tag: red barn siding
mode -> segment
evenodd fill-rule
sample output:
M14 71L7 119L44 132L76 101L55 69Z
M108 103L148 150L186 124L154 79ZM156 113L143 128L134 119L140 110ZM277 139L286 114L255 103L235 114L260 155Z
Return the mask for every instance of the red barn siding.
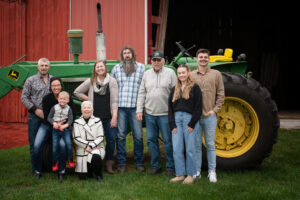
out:
M25 4L21 1L11 3L0 1L0 45L1 49L0 54L0 66L6 66L11 64L19 58L25 55ZM27 122L27 111L25 107L21 104L20 99L20 92L14 90L5 96L5 97L0 99L0 121L11 122Z
M26 60L35 61L42 57L47 57L50 61L67 60L69 59L68 46L68 42L67 31L69 27L69 0L27 0L26 3L26 52L27 56Z
M141 0L128 0L124 1L120 0L91 0L87 1L75 0L71 0L71 29L81 29L84 31L83 46L83 54L78 58L81 60L96 60L96 32L98 29L96 3L101 2L102 20L103 31L106 37L106 41L107 59L112 60L120 60L119 55L121 48L125 45L129 45L133 47L137 54L137 61L144 63L145 58L144 54L145 48L145 1Z

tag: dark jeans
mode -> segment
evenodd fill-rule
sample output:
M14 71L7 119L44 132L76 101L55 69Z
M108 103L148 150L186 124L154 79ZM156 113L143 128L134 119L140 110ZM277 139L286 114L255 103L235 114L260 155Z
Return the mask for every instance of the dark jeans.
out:
M127 126L129 121L132 132L134 147L134 161L136 166L139 166L144 165L144 147L143 142L142 127L142 123L136 120L136 108L127 108L119 107L118 110L118 123L117 144L117 157L116 155L118 165L126 165L126 136L128 132Z
M159 130L160 132L163 140L165 153L166 161L166 169L169 170L174 170L175 166L174 165L173 153L172 140L172 134L169 125L168 121L168 117L167 115L159 116L155 116L147 114L145 115L146 123L146 128L147 142L149 150L149 152L151 156L151 167L157 169L161 168L161 166L160 159L161 161L160 153L160 149L158 140L159 136Z
M34 153L34 169L39 172L41 173L42 172L43 152L43 146L47 140L51 140L52 126L42 123L39 129L38 130L34 143L34 149L33 147ZM66 147L65 142L61 139L60 138L59 145L59 171L63 171L65 169L66 153Z
M52 149L53 163L55 164L59 159L59 140L62 139L66 145L68 160L69 158L72 162L73 160L73 153L72 148L71 137L69 128L67 128L63 130L65 131L56 130L58 129L53 129L52 134Z
M117 130L117 128L111 128L110 125L111 119L107 119L109 120L102 120L102 122L106 139L106 149L105 147L106 153L106 160L113 160L114 153L116 144Z
M33 113L29 113L28 120L28 137L30 148L30 155L32 167L32 172L34 172L35 163L34 154L34 144L37 133L40 126L42 122L42 119L37 116Z

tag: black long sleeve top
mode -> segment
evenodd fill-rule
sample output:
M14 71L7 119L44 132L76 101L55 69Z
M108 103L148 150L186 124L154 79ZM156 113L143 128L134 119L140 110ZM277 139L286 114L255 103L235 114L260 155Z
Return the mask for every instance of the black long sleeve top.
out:
M177 127L175 121L175 112L177 111L181 111L189 113L193 116L192 117L188 125L189 127L194 128L196 123L197 123L200 118L202 114L202 94L200 89L198 85L196 84L195 83L190 92L190 98L186 100L186 99L182 98L182 96L174 102L172 102L173 97L174 93L175 87L172 88L169 98L169 100L168 107L169 105L168 113L168 117L169 123L171 130L172 130Z

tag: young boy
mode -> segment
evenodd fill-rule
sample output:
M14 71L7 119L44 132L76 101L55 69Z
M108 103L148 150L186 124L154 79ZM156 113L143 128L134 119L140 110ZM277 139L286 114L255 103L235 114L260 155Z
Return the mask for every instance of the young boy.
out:
M71 137L69 127L72 124L73 120L73 116L72 111L68 104L69 102L69 98L70 98L68 93L64 91L63 91L59 93L58 98L58 104L57 104L52 107L48 116L48 120L53 126L52 138L53 148L52 146L53 165L52 170L57 172L58 168L58 157L59 139L62 137L67 147L67 152L69 164L70 167L74 167L73 158L73 153L72 148Z

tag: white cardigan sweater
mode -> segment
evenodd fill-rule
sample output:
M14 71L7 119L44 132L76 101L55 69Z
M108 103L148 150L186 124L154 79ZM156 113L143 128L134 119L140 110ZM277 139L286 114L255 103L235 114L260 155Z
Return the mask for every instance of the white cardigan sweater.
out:
M82 116L74 122L73 134L73 138L76 145L76 165L75 172L83 173L87 173L87 162L91 162L91 159L93 154L97 154L101 156L102 160L104 159L105 153L104 142L103 144L104 138L104 133L102 123L100 119L92 115L87 124L86 122ZM85 151L88 146L92 147L92 152L90 153ZM100 146L100 149L97 148L97 146Z

